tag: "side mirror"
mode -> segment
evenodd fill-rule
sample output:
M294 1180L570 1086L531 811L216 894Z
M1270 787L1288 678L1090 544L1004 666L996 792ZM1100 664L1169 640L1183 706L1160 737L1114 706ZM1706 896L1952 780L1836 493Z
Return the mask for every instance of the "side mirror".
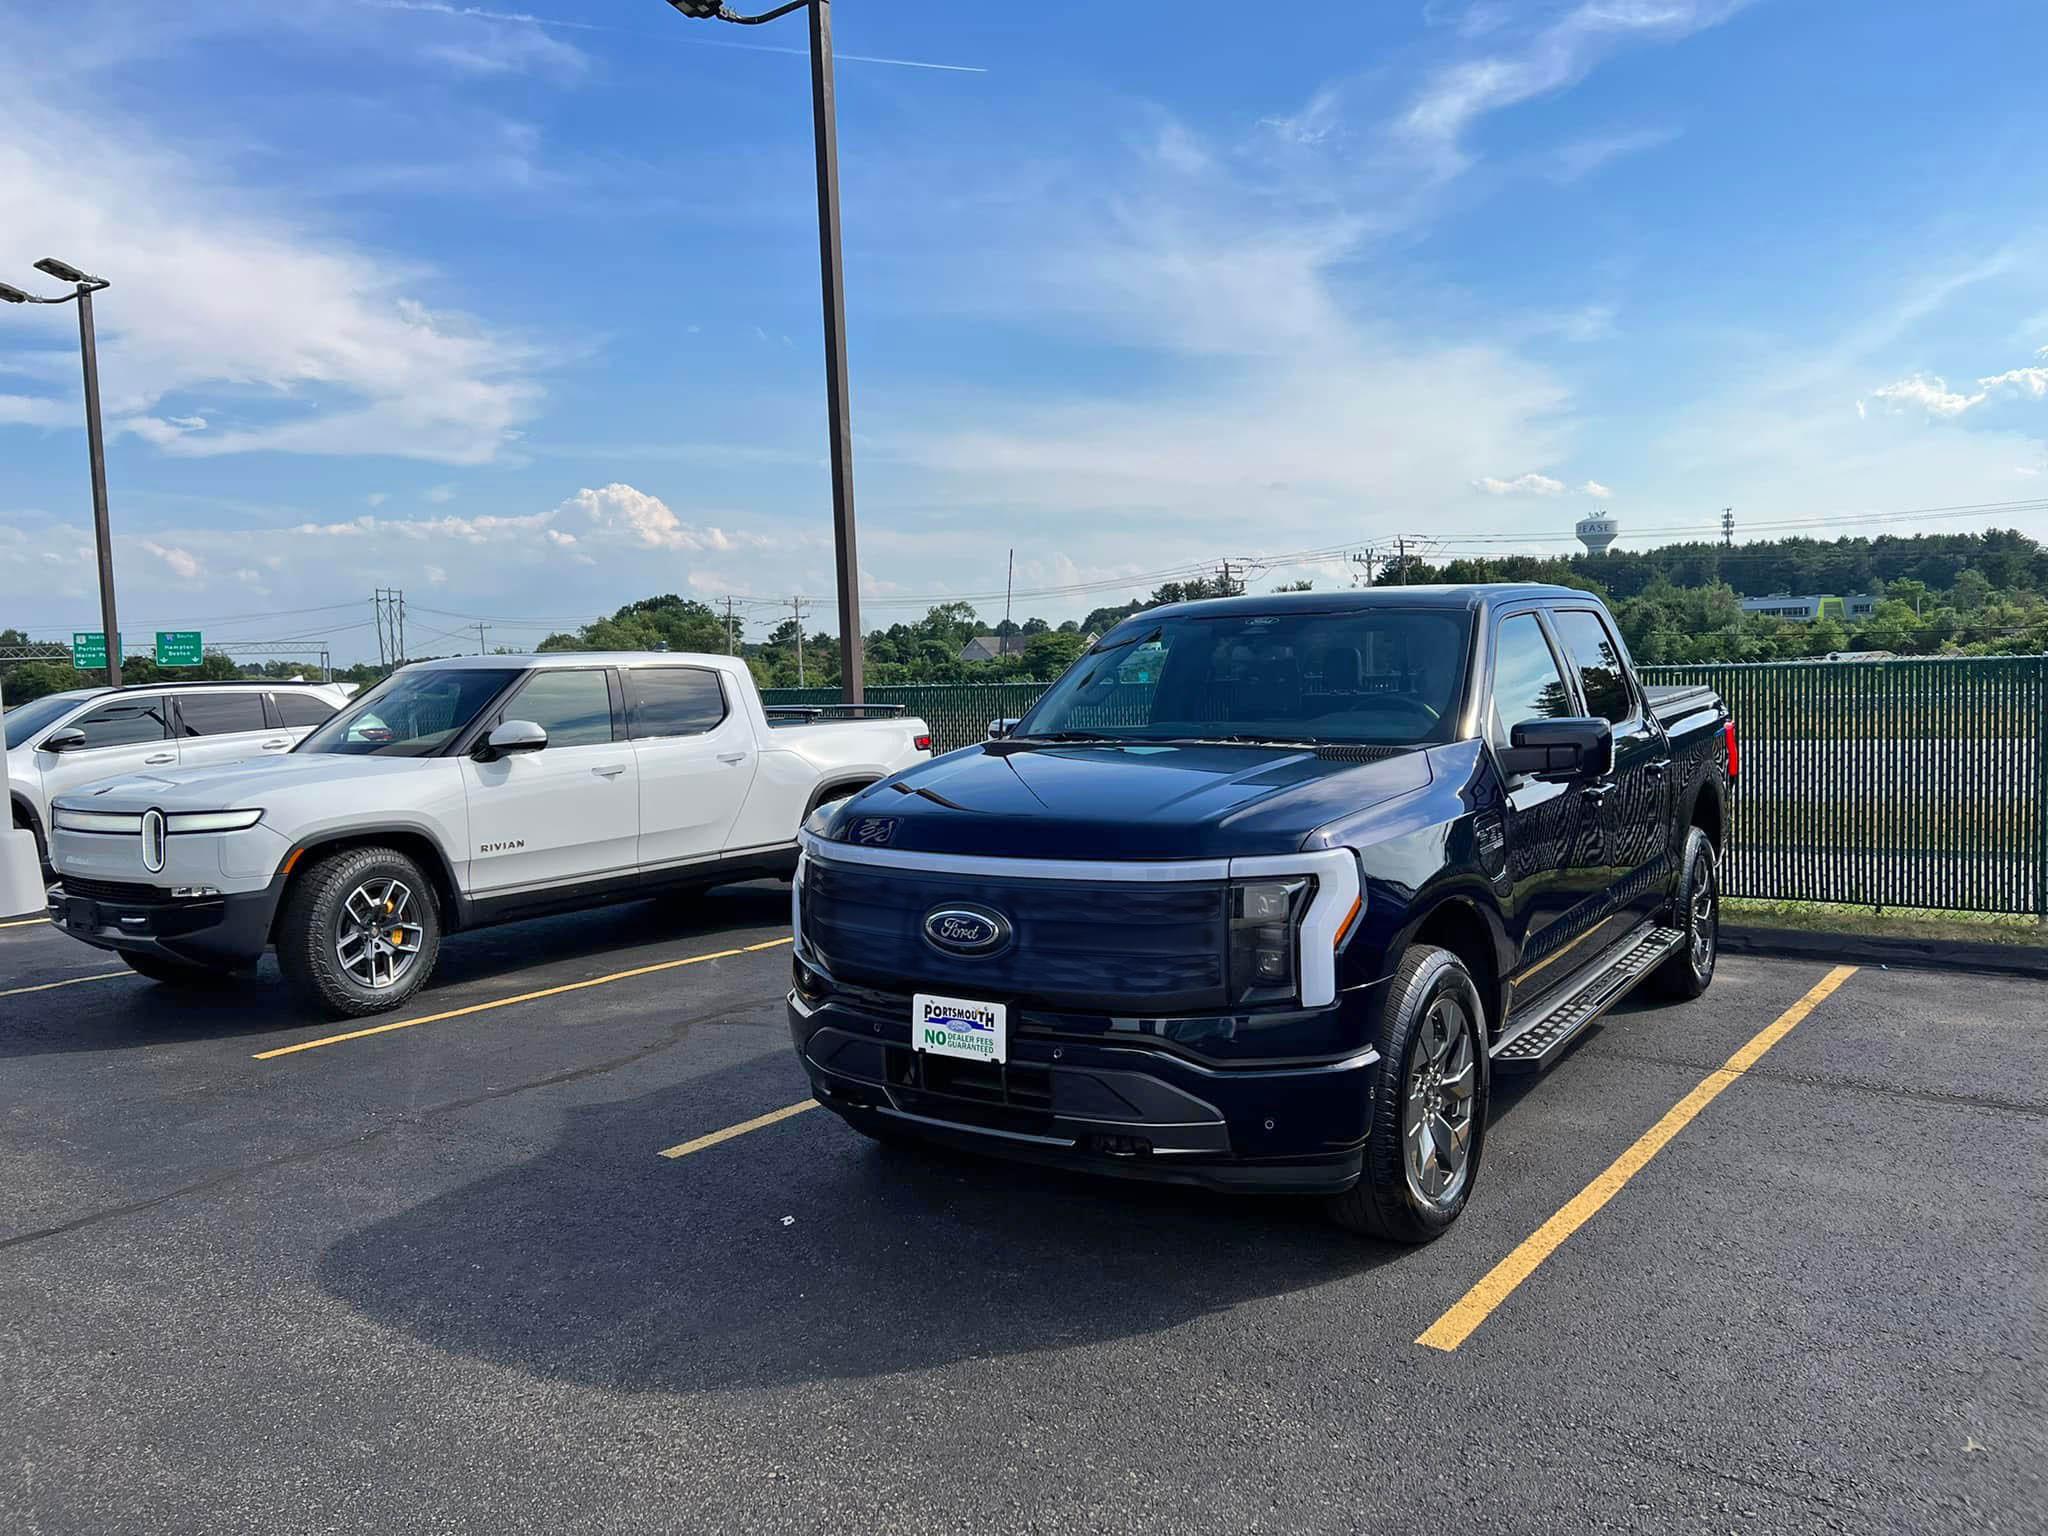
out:
M1563 780L1587 774L1603 775L1613 772L1614 756L1612 729L1607 721L1595 717L1527 720L1511 727L1511 747L1500 754L1502 770L1511 776L1530 775L1543 780Z
M76 727L66 727L51 732L40 744L40 750L55 753L61 753L82 748L86 745L87 739L84 732Z
M987 740L1001 740L1011 735L1020 723L1022 717L1005 717L989 720L987 728Z
M548 745L548 735L544 728L531 721L508 720L495 727L474 755L477 761L490 762L509 755L541 751Z

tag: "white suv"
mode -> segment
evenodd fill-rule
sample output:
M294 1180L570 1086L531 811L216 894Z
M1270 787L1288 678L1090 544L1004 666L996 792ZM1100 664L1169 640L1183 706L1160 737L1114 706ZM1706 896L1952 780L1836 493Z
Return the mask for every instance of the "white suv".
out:
M59 794L93 781L127 773L209 765L284 753L348 701L341 686L256 679L245 682L187 682L76 690L47 696L8 710L4 718L6 763L14 825L32 831L47 872L51 800Z

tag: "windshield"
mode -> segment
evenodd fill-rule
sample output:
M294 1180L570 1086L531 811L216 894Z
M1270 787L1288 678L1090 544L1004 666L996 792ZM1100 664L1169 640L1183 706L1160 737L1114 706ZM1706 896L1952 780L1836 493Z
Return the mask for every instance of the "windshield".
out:
M1469 615L1426 609L1374 608L1344 612L1238 613L1208 618L1167 618L1148 626L1140 618L1076 663L1040 700L1016 729L1015 737L1107 738L1117 740L1267 740L1404 745L1445 741L1455 727L1470 624Z
M521 674L521 669L449 669L398 672L332 717L303 740L296 751L396 757L432 756L462 732L500 691Z
M13 749L26 743L44 728L78 706L87 696L73 693L45 697L6 711L4 736L6 749Z

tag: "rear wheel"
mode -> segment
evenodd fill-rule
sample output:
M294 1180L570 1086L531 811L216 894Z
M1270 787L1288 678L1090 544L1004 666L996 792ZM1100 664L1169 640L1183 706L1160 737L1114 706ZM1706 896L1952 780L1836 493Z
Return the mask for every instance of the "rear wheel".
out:
M155 982L184 989L203 990L227 985L234 979L231 972L203 967L157 955L122 951L119 956L136 973Z
M288 984L304 1004L336 1017L360 1016L398 1007L424 984L437 960L441 931L433 887L413 859L389 847L347 849L322 859L298 879L286 899L277 942L278 962Z
M1700 997L1711 983L1718 955L1719 896L1716 851L1703 829L1691 827L1688 834L1674 910L1677 925L1685 932L1685 939L1650 978L1650 986L1661 995L1682 1000Z
M1419 944L1407 951L1390 985L1377 1043L1381 1059L1372 1070L1372 1125L1358 1185L1330 1202L1330 1213L1341 1226L1362 1235L1411 1244L1427 1243L1447 1230L1465 1206L1479 1169L1487 1107L1486 1022L1481 996L1463 962L1451 951Z

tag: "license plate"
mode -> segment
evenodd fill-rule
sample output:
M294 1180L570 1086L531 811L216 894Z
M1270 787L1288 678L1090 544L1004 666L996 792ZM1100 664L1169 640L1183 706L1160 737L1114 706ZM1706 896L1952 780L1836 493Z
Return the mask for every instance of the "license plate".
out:
M93 900L81 898L68 898L65 904L65 922L68 929L91 933L99 927L98 907Z
M1007 1058L1007 1009L1005 1004L927 994L913 995L912 1042L915 1051L988 1063L1004 1063Z

